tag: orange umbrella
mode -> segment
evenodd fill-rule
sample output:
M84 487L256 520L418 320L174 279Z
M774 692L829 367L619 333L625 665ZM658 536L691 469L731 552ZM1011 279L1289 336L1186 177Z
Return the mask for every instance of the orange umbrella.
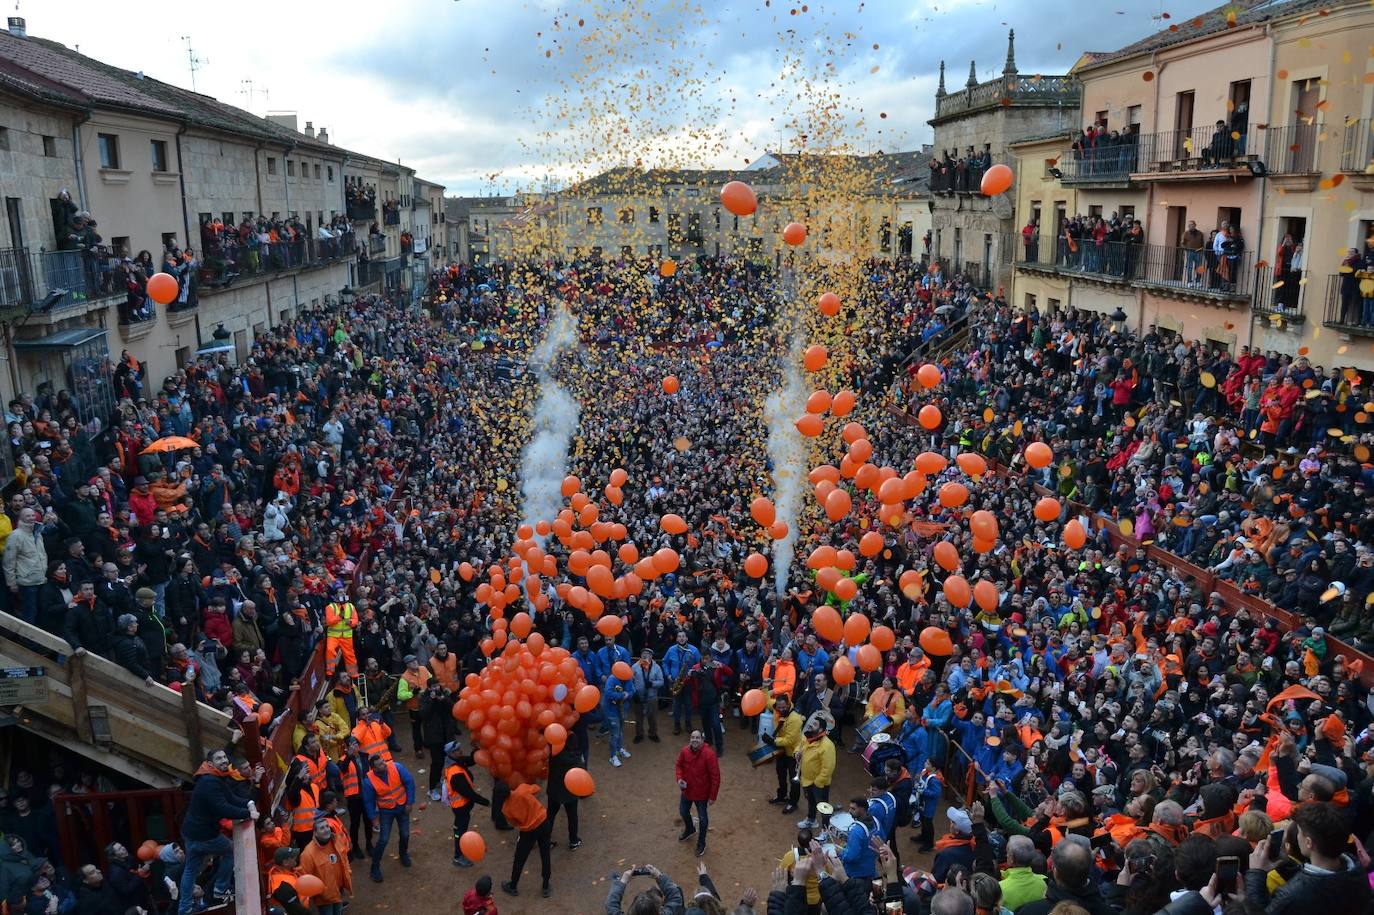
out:
M146 454L153 453L172 452L185 449L200 447L198 442L183 436L169 436L153 442L140 453Z

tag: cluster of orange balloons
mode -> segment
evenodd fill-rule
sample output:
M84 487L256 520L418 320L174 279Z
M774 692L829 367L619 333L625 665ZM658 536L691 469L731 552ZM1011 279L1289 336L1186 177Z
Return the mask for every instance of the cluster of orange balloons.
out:
M581 667L565 648L548 648L541 635L524 627L529 616L522 613L512 620L512 630L524 630L523 640L511 638L480 674L468 673L453 712L455 718L467 726L479 748L474 754L475 762L512 787L547 777L549 755L558 752L579 715L595 708L601 699L598 687L586 683ZM518 628L515 620L524 617Z
M145 862L150 862L156 859L161 852L162 847L156 840L148 839L143 842L137 849L136 855L139 860Z

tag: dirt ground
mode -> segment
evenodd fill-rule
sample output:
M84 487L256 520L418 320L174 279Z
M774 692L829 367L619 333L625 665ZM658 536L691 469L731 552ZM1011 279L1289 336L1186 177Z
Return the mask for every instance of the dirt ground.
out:
M439 802L412 812L411 870L400 868L394 834L383 867L385 883L373 884L367 876L367 862L354 862L354 914L391 909L413 911L416 900L429 899L424 911L461 912L461 898L481 874L491 874L500 915L533 915L547 913L590 915L603 912L611 875L640 864L655 864L681 886L689 901L695 890L697 861L704 861L729 910L749 886L760 896L756 912L763 914L773 869L794 841L796 823L805 814L805 802L790 816L766 802L777 788L772 764L753 770L745 753L756 744L745 739L736 722L727 722L725 753L721 759L722 785L717 803L711 807L706 856L696 859L693 840L677 842L682 826L677 814L678 794L673 771L675 756L687 743L686 734L674 738L670 722L661 730L662 742L633 744L627 732L626 745L633 755L619 770L610 766L605 739L592 739L589 769L596 783L596 794L580 803L581 848L569 852L566 819L560 814L554 828L552 859L552 898L541 898L538 849L527 862L516 899L505 895L498 885L510 876L516 833L495 830L486 808L478 808L472 823L487 841L487 857L473 869L452 866L451 812ZM863 792L868 780L861 759L837 745L837 771L830 798L838 806ZM929 868L930 856L917 856L903 829L898 838L903 863ZM403 755L421 787L428 784L423 762ZM637 876L630 885L626 902L653 881ZM478 775L478 788L490 797L490 776Z

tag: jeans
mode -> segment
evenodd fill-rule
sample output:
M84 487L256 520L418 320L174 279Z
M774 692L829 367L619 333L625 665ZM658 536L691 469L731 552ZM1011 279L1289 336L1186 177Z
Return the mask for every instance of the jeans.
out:
M686 687L673 699L672 711L675 730L682 722L689 732L692 728L692 705Z
M689 832L695 830L699 831L698 846L704 846L706 833L709 825L708 806L708 801L704 800L691 801L682 793L679 804L679 813L685 828ZM694 827L691 814L693 805L695 805L699 825Z
M1202 252L1198 250L1185 250L1185 258L1184 281L1189 286L1202 286Z
M609 753L612 758L617 757L624 748L623 741L623 724L620 714L616 711L612 711L605 715L609 733Z
M18 589L17 600L18 615L27 623L37 624L38 597L41 586L28 586L20 585Z
M399 835L399 851L402 858L408 857L410 826L409 812L403 806L386 809L379 809L379 834L374 842L371 867L373 873L380 874L382 862L393 825L397 828Z
M166 610L165 596L169 582L161 582L163 583L150 585L155 594L154 607L159 618L165 618Z
M185 840L186 859L180 882L178 908L179 915L188 915L192 912L194 891L198 877L209 857L218 856L211 887L212 893L227 893L233 890L233 848L230 839L222 834L211 839L199 841Z
M713 745L718 755L723 753L724 730L720 717L720 708L719 703L704 703L699 710L702 721L702 728L707 744Z
M342 903L328 903L316 902L315 904L318 915L342 915Z

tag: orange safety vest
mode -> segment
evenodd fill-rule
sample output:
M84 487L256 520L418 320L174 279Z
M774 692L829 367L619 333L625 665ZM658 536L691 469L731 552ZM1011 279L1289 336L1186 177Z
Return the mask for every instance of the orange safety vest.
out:
M470 799L459 793L452 792L450 788L452 778L456 775L461 775L471 781L470 776L465 767L457 764L452 764L445 768L444 773L443 792L447 797L450 808L457 810L467 806L471 803Z
M313 830L319 801L319 790L313 783L301 787L295 807L288 808L291 815L291 829L293 833L309 832Z
M361 721L352 732L352 736L358 739L361 753L368 756L379 755L389 763L393 760L387 742L388 732L384 723Z
M352 757L345 757L340 763L340 771L344 797L352 797L360 794L359 770L359 762Z
M326 632L328 636L338 638L351 637L357 618L357 611L351 602L346 601L343 603L331 602L326 606L325 613Z
M314 760L300 752L295 758L303 761L314 785L317 790L325 790L327 778L327 759L322 750Z
M376 796L376 801L378 809L391 809L405 805L407 800L407 793L405 785L394 763L388 762L386 766L386 776L385 780L380 779L374 770L369 769L367 777L373 788Z
M297 879L299 875L296 869L279 867L274 865L267 872L267 889L269 898L282 883L289 884L293 889L297 888ZM297 889L298 898L299 893Z

